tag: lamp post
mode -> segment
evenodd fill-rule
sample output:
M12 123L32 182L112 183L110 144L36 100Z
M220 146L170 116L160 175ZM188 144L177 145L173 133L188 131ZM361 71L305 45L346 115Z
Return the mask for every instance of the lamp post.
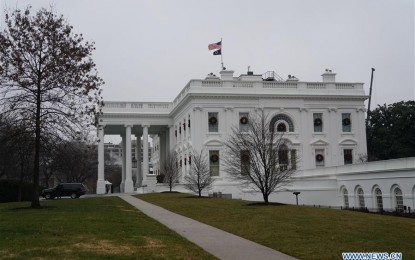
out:
M293 192L293 193L296 197L296 204L298 207L298 194L299 196L300 192Z

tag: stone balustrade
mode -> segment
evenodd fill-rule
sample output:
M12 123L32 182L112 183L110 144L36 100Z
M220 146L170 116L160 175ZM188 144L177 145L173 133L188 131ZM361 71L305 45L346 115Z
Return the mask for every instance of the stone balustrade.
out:
M307 95L311 95L318 94L322 91L330 90L332 94L341 95L364 95L363 83L347 83L325 82L303 82L299 81L295 82L279 81L255 81L223 80L191 80L176 97L173 102L105 102L103 112L140 112L169 113L186 97L189 92L193 94L202 94L216 93L220 94L235 93L235 89L246 89L243 91L253 91L252 94L259 93L259 89L263 89L261 93L272 94L291 94L290 91L295 91L295 95L301 93Z

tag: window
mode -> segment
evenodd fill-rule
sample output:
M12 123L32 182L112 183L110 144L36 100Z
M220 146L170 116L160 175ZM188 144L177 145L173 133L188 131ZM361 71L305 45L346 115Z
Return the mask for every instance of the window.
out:
M287 127L285 123L286 122L279 122L277 125L277 132L285 132L287 131Z
M297 157L296 152L297 151L293 149L292 151L291 149L291 159L290 157L291 163L291 167L294 171L296 169Z
M240 132L247 132L249 129L248 120L249 122L248 118L249 114L247 113L239 113L239 128Z
M316 167L324 167L325 165L324 149L316 149L315 152L315 159Z
M345 208L349 208L349 205L348 192L346 188L343 189L343 194L344 204Z
M314 132L322 132L323 130L323 116L322 118L323 114L321 113L313 113L313 118Z
M402 192L400 188L396 187L394 190L395 203L396 207L396 211L399 212L403 212L403 199Z
M353 164L353 150L351 149L344 149L344 162L345 166L347 164Z
M209 132L218 132L218 113L216 112L209 112L208 115L208 120Z
M287 170L288 162L288 150L287 146L283 144L283 145L280 146L278 152L278 163L281 171L283 171Z
M250 155L248 150L244 150L240 152L241 168L241 174L246 175L248 175L250 172Z
M364 194L363 190L360 186L357 191L358 201L360 209L361 208L365 208L365 205Z
M342 131L345 132L351 132L351 123L352 125L351 118L351 114L349 113L342 113Z
M209 162L210 172L211 176L219 176L219 151L217 150L212 150L214 151L209 151Z
M270 131L273 132L274 132L274 128L276 127L278 128L278 126L282 121L285 126L285 128L284 133L286 130L288 125L288 131L290 132L294 132L294 126L293 122L289 116L282 114L277 114L279 115L275 115L271 120L270 125ZM279 122L278 123L278 124L275 123ZM279 131L278 129L276 130ZM281 130L280 132L282 132Z
M375 192L376 205L379 211L382 211L383 210L383 206L382 193L380 189L376 187Z

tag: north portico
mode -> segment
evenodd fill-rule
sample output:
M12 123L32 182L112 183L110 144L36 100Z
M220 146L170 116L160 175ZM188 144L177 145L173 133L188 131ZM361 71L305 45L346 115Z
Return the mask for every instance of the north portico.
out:
M148 151L148 141L150 135L158 135L163 142L160 146L160 160L164 161L166 154L170 151L171 147L170 141L172 133L172 120L169 116L171 103L149 103L127 102L105 102L104 113L100 118L97 129L99 141L98 148L98 171L97 194L105 194L104 159L104 139L105 135L116 135L122 137L122 180L120 190L123 193L129 193L133 192L135 188L141 187L146 180L146 177L149 173L149 156L147 152L143 152L141 157L140 147L142 141L143 150ZM135 154L136 158L132 158L131 148L132 136L136 136L136 150ZM132 172L133 167L132 162L134 159L137 163L136 172L136 182L134 187Z

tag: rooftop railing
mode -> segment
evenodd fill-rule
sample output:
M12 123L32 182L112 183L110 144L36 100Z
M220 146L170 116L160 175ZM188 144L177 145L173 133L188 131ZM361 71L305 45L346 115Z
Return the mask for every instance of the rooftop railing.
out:
M249 81L229 80L212 79L208 80L191 80L182 90L172 102L105 102L104 112L141 112L168 113L180 103L189 92L200 93L214 93L211 91L215 91L219 93L226 93L232 89L239 88L247 91L259 89L264 89L264 91L272 91L272 89L281 89L282 93L289 93L290 90L296 90L295 94L299 94L298 90L304 90L304 93L312 95L314 91L327 90L331 90L339 94L344 93L351 94L350 90L358 90L356 94L361 95L363 92L363 83L350 83L308 82L266 81Z
M103 111L106 112L163 112L168 113L170 112L172 107L172 103L170 102L122 102L110 101L106 101L105 103L104 101L104 106Z

